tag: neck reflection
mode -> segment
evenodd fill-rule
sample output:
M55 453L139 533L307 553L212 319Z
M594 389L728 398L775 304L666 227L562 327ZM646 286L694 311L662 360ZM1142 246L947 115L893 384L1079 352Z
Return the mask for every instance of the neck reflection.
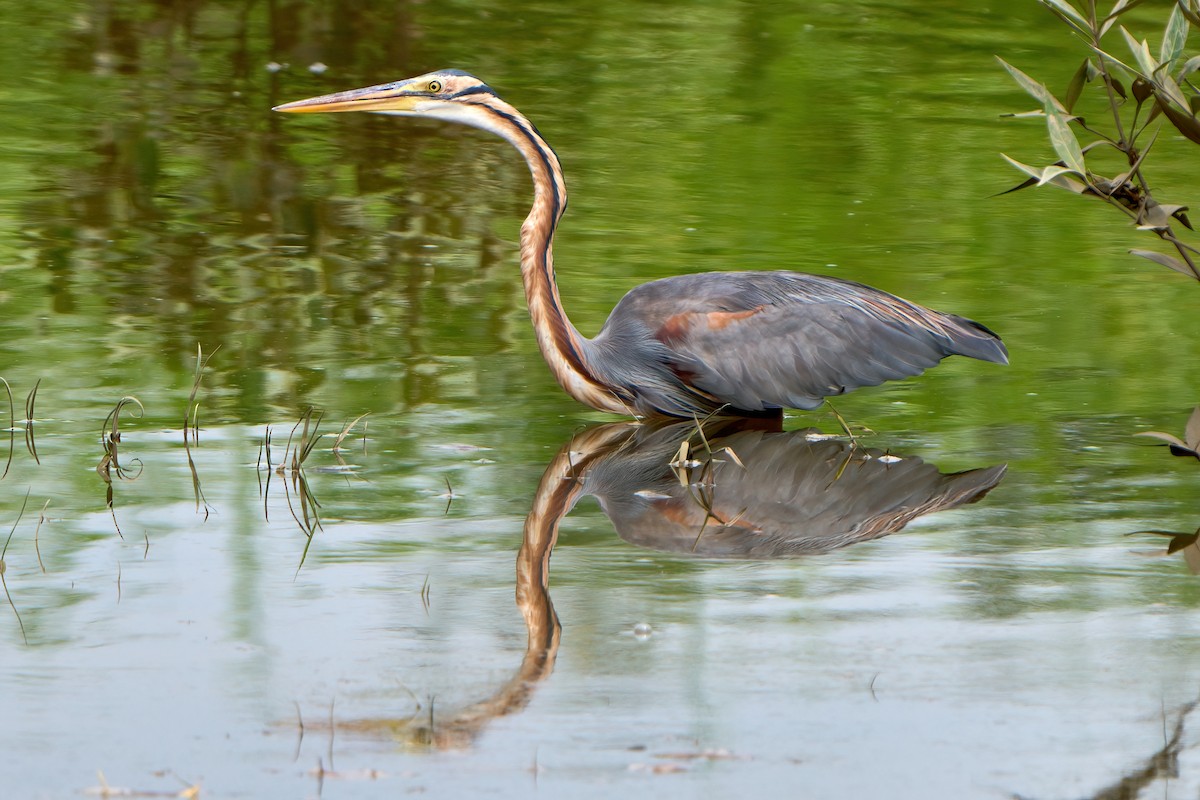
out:
M340 728L392 736L410 746L449 749L468 748L491 721L524 710L539 684L552 673L560 644L561 626L549 594L549 565L561 522L583 496L594 496L622 539L640 547L707 558L740 559L778 559L825 552L894 533L919 516L977 501L1004 479L1005 465L946 474L916 457L898 457L804 430L781 431L778 420L720 420L698 427L695 422L644 423L626 422L596 425L576 434L550 461L537 486L516 560L516 603L528 628L526 650L515 675L487 699L451 712L428 710L415 718L362 720L338 723Z

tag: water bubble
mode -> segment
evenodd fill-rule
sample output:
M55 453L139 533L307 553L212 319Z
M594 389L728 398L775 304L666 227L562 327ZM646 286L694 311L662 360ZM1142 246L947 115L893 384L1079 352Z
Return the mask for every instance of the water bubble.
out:
M636 624L633 629L633 633L636 638L643 640L650 638L653 632L651 625L644 622Z

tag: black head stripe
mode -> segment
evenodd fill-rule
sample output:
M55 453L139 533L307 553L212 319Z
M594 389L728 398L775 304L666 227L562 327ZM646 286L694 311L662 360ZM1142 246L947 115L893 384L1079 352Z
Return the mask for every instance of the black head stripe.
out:
M483 84L479 84L459 91L452 95L446 99L454 99L472 95L479 95L496 96L496 92L488 86Z

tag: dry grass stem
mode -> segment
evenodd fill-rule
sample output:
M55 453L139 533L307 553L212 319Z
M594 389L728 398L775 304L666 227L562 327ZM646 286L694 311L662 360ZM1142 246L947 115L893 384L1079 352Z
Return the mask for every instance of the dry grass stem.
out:
M337 453L341 448L343 442L349 433L357 423L369 415L370 412L366 412L345 425L341 431L337 436L333 445L333 452ZM365 448L365 429L366 427L364 423L364 450Z
M205 357L199 344L198 345L192 388L185 409L185 417L183 423L183 440L187 462L191 476L196 509L198 514L202 504L204 511L204 520L208 519L211 509L204 495L196 466L189 445L199 446L199 433L198 416L199 404L196 399L207 364L216 350Z
M34 412L37 394L41 379L37 379L33 388L27 396L25 406L25 418L24 431L26 447L28 451L34 459L36 463L40 464L40 459L37 453L34 429ZM10 407L11 405L11 394L10 396Z
M35 531L34 541L35 547L35 551L41 572L45 575L46 571L40 554L39 535L41 527L46 518L45 513L51 500L47 499L39 515L39 519Z
M5 575L7 570L6 555L8 547L27 505L29 494L28 489L16 520L14 522L3 548L0 552L0 584L18 622L24 642L28 646L28 640L22 619L16 607L8 588Z
M14 452L15 440L15 409L12 395L11 388L6 379L0 376L0 381L3 385L8 398L10 412L9 439L9 445L6 463L3 473L0 473L0 479L2 479L7 475L10 468Z

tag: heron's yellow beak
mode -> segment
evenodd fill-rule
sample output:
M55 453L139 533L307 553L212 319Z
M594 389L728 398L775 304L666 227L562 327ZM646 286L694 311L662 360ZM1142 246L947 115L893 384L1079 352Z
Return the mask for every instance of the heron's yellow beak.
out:
M273 111L296 113L312 113L358 111L411 111L420 100L428 99L427 95L413 93L410 88L412 81L385 84L320 96L293 102L274 107Z

